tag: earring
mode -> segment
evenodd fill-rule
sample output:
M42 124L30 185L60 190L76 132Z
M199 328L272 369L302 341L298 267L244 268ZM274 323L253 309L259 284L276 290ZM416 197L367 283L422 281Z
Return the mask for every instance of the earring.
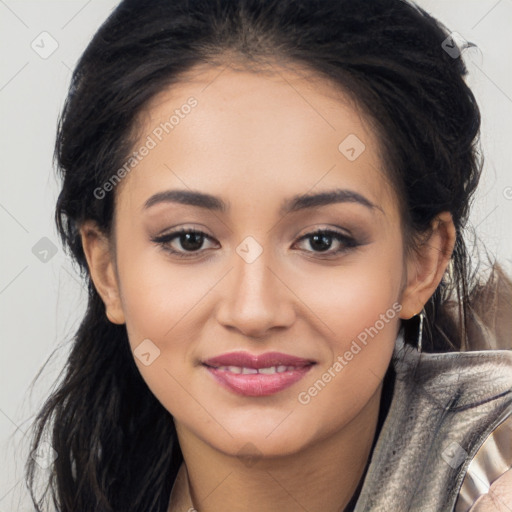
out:
M422 348L423 326L425 316L422 310L419 314L419 330L417 344L417 349L421 354Z

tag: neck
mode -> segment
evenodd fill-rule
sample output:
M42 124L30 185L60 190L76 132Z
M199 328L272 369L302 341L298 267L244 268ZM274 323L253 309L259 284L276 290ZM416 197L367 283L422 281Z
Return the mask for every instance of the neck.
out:
M339 431L317 443L306 447L298 453L284 456L261 457L252 461L223 453L204 443L191 432L177 422L176 426L185 464L175 484L169 510L180 512L185 512L193 508L200 512L212 512L220 510L236 510L240 512L257 512L275 510L286 512L305 510L312 512L341 512L349 503L363 476L376 433L382 390L382 384L359 414Z

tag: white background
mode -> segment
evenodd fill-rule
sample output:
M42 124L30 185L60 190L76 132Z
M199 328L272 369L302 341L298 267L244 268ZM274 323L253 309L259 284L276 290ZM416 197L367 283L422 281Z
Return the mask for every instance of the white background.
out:
M21 477L26 453L27 427L62 367L67 351L66 344L76 329L85 307L85 291L58 242L52 216L59 187L51 165L57 118L67 91L71 70L93 34L117 3L117 0L90 0L30 1L0 0L0 30L1 48L0 77L1 139L0 164L0 256L0 512L31 511ZM480 49L463 53L470 72L468 83L473 88L483 114L482 145L486 160L485 170L471 219L487 249L509 264L512 254L512 159L510 155L512 107L512 0L422 0L417 3ZM45 60L30 47L45 30L59 43L56 51ZM58 248L57 253L44 264L31 251L42 237L48 237ZM37 372L55 348L57 354L29 396L28 389Z

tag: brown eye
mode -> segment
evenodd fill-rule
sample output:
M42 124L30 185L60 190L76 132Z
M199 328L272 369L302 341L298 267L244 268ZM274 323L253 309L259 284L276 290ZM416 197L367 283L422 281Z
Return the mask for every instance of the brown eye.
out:
M183 257L193 256L199 252L202 248L205 240L211 240L211 238L204 232L192 229L179 229L181 230L169 233L153 238L152 241L162 246L167 251L178 256ZM177 241L178 248L173 248L170 244Z
M351 237L345 234L332 230L319 230L302 236L299 241L309 240L309 245L313 250L308 252L328 253L330 255L335 255L341 253L358 246L357 242ZM333 245L338 246L338 248L334 250L330 250Z

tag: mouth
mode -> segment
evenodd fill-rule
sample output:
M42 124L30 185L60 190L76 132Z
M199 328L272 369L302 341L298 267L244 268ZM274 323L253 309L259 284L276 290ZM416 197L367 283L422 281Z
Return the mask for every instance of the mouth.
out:
M202 363L207 370L215 379L221 385L234 393L246 396L268 396L279 392L291 386L304 377L315 363L315 361L275 352L258 355L252 355L246 352L233 352L208 359Z

